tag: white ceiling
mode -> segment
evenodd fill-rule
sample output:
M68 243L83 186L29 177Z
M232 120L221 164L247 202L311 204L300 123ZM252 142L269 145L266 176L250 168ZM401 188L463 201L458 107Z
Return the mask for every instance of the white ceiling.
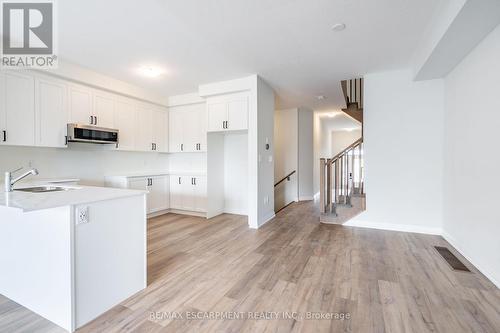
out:
M356 77L365 73L407 67L432 13L444 0L141 0L66 0L58 1L59 21L59 56L63 59L169 96L196 91L199 84L235 78L255 73L261 75L276 91L280 108L304 106L316 109L336 109L343 106L339 80ZM142 64L163 66L169 73L157 79L149 79L138 76L134 70ZM331 31L331 27L338 22L346 23L347 29L340 33ZM320 93L328 97L320 102L314 97Z
M328 132L332 131L347 130L361 129L361 124L340 110L339 112L318 112L316 113L320 119L321 125L323 128L327 129Z

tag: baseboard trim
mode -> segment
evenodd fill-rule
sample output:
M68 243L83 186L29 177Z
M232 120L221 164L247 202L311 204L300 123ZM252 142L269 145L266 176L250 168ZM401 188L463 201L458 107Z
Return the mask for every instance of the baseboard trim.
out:
M314 200L314 196L299 196L298 201L309 201Z
M442 235L442 229L440 228L425 227L413 225L407 225L384 223L379 223L366 221L356 220L350 220L343 224L345 226L360 227L365 228L369 228L381 230L397 231L404 232L417 233L435 235Z
M449 243L468 261L478 270L488 279L498 288L500 289L500 281L498 281L490 271L481 266L476 264L466 253L463 249L463 247L459 245L455 238L453 237L448 233L443 231L442 236L445 240Z
M275 213L273 211L273 213L264 218L262 224L261 222L258 226L254 227L256 226L248 226L252 229L258 229L270 221L275 217Z
M175 209L168 209L166 210L160 211L152 213L147 215L147 218L151 218L155 217L169 213L184 215L194 216L198 217L202 217L206 218L208 214L200 212L187 211Z

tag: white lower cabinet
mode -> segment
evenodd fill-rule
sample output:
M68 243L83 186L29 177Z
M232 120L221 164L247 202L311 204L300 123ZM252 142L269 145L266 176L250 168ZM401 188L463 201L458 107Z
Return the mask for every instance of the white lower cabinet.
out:
M206 177L202 176L170 175L170 207L173 209L196 212L206 212L206 199L207 193L206 184Z
M125 176L121 177L106 177L106 186L148 191L147 198L147 213L149 214L163 211L169 209L170 206L169 175L150 175L152 176L128 177Z
M169 208L169 176L154 176L149 178L149 188L148 201L148 213L152 213L165 210Z
M207 210L207 181L206 176L190 175L171 175L162 174L158 175L122 176L116 176L106 177L106 186L148 191L147 198L147 213L150 214L167 210L172 209L196 213L205 213Z

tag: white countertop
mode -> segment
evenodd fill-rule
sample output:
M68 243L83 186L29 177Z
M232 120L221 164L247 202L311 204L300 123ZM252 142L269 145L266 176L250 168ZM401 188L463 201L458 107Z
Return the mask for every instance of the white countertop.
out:
M107 175L106 178L122 177L127 178L141 177L156 176L172 175L177 176L196 176L200 177L202 176L206 176L206 172L196 171L192 172L186 171L154 171L146 172L148 171L144 172L134 172L115 175Z
M62 187L69 188L72 190L63 191L38 193L34 193L19 191L15 191L7 193L4 192L0 193L0 206L15 208L26 212L46 209L65 206L70 206L114 199L144 194L148 191L121 189L91 186L75 185L60 185ZM20 188L31 187L24 184L13 188ZM51 186L59 186L58 184L54 184L46 183ZM43 185L37 182L36 186Z

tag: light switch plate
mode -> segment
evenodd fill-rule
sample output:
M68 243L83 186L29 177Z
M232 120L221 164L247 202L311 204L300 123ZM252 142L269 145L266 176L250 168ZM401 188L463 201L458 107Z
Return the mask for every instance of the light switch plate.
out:
M87 223L89 222L89 207L87 206L82 206L84 207L79 207L77 208L76 225Z

